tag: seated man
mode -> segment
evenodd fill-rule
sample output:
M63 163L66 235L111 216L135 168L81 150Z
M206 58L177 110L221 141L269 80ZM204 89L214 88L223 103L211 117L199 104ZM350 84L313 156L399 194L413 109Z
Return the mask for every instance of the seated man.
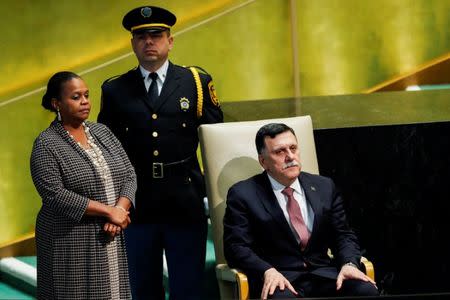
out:
M343 201L331 179L301 171L298 143L293 129L284 124L266 124L257 132L255 141L260 164L265 171L246 180L237 183L230 188L227 198L227 206L224 218L224 248L225 256L230 266L243 270L248 276L251 297L259 297L263 299L307 297L346 296L373 296L379 294L374 281L359 270L361 256L356 237L349 227L346 219ZM327 254L329 247L334 256L333 262Z

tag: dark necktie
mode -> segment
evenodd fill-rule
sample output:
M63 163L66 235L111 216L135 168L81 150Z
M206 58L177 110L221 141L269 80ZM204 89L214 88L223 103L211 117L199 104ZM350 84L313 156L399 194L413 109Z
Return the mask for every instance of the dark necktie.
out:
M286 187L282 192L288 199L287 205L287 209L290 220L292 225L299 236L301 241L300 245L302 250L304 250L307 244L310 237L310 233L309 232L302 216L300 207L298 203L295 199L293 193L294 190L290 187Z
M148 96L151 104L154 104L156 101L158 97L158 89L157 82L158 74L154 72L149 74L149 78L152 80L148 90Z

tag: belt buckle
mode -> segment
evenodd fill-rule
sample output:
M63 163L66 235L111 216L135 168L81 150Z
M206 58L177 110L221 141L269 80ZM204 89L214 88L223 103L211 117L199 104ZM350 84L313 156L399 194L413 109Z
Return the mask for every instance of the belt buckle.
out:
M152 167L153 178L163 178L164 176L163 167L163 163L154 163L153 162Z

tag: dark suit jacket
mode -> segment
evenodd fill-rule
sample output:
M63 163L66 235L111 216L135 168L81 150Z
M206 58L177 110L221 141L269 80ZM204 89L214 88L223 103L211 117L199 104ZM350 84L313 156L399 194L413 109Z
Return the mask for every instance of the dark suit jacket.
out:
M192 74L189 69L169 63L167 75L159 97L156 103L149 103L146 89L139 68L132 70L121 76L105 82L102 87L102 106L98 117L98 121L107 125L118 138L122 144L136 170L138 185L135 210L132 215L132 221L137 223L198 222L205 219L203 200L205 194L204 181L196 157L196 151L198 144L197 128L200 124L222 122L223 116L219 106L214 104L211 99L208 84L211 80L211 76L200 73L200 77L203 89L203 113L201 118L197 118L197 88ZM164 179L153 179L152 174L152 163L157 162L168 163L183 160L189 157L193 158L190 162L170 173L170 169L164 169ZM186 108L186 98L189 104Z
M306 198L314 212L314 221L312 233L306 249L302 251L289 226L278 203L266 172L237 183L230 188L227 198L227 206L224 218L224 249L226 260L230 266L243 270L249 277L250 287L260 293L264 272L272 266L285 276L291 282L306 272L329 278L336 278L341 265L349 261L359 266L360 252L356 237L349 227L346 219L343 202L332 180L328 178L303 172L299 175L299 181L305 192ZM327 253L329 247L335 256L335 262L331 261Z

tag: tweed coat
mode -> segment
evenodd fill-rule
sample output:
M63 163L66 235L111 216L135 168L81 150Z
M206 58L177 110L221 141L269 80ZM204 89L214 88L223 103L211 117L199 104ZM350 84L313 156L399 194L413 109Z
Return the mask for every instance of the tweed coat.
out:
M205 222L206 218L204 210L203 199L206 195L203 177L196 156L198 141L197 127L202 124L223 122L223 115L214 93L211 76L199 73L204 96L201 117L197 117L198 99L196 84L190 70L169 62L167 73L160 95L155 103L150 103L139 67L105 82L102 86L102 107L97 120L108 126L121 142L136 170L138 181L135 210L132 219L132 223L192 223ZM186 159L191 158L187 163L183 164L170 174L171 168L165 169L163 178L153 178L152 169L154 163L169 163Z
M102 228L106 220L101 217L84 216L89 199L108 204L101 178L87 154L74 141L59 122L55 121L35 139L31 157L31 175L37 190L42 199L42 206L38 214L36 224L37 266L37 296L41 299L111 299L111 292L106 247L109 239ZM86 122L95 141L102 151L110 169L114 187L115 197L125 196L134 203L136 187L136 175L120 143L105 125ZM120 292L120 299L131 299L123 234L116 236L119 268Z

